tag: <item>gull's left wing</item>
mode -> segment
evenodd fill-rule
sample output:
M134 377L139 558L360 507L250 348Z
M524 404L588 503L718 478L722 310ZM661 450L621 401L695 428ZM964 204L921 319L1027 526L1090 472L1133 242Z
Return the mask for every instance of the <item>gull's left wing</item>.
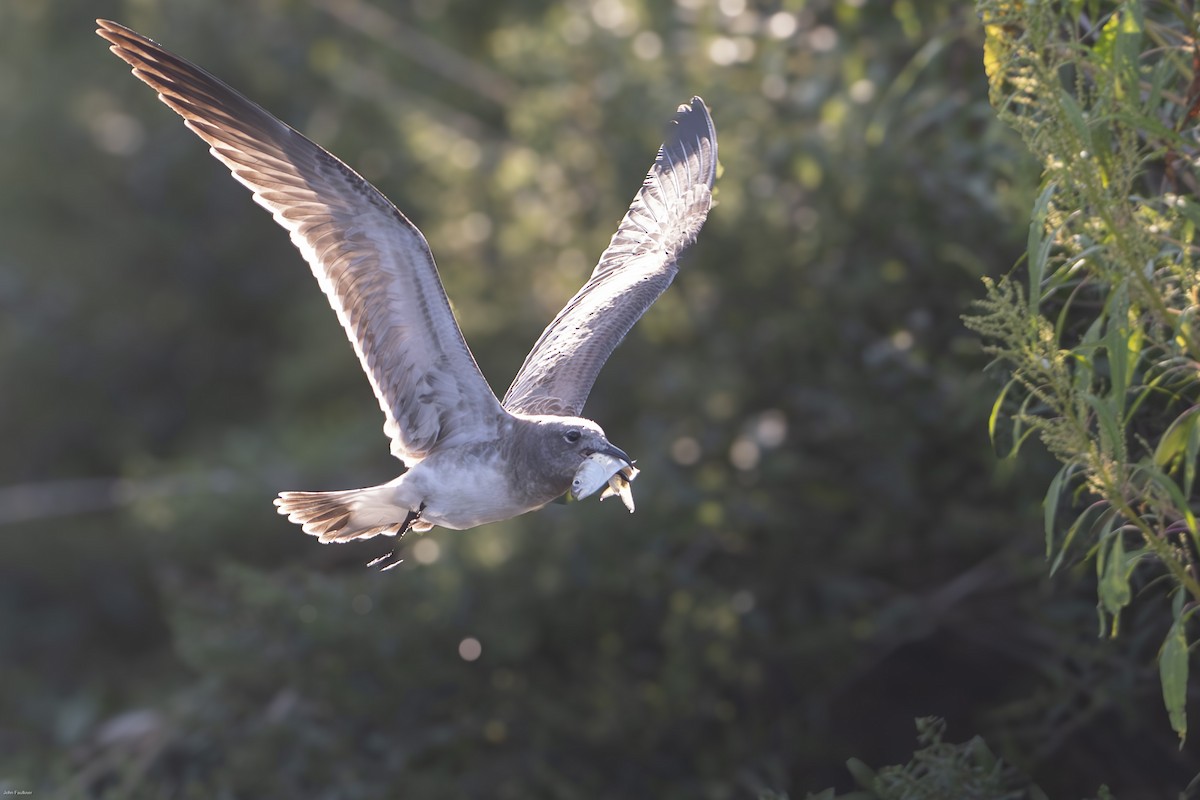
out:
M717 162L716 132L702 99L694 97L690 103L680 106L654 164L588 282L555 317L531 350L501 403L509 412L578 416L603 365L634 324L671 283L678 269L677 258L695 239L709 212Z
M479 370L455 320L426 241L418 229L377 190L331 154L207 72L131 30L110 21L98 20L98 34L111 43L113 52L133 67L134 75L157 91L161 100L185 119L187 126L210 145L210 150L290 234L327 296L361 362L385 416L384 432L392 439L392 453L411 467L442 443L492 438L505 413Z

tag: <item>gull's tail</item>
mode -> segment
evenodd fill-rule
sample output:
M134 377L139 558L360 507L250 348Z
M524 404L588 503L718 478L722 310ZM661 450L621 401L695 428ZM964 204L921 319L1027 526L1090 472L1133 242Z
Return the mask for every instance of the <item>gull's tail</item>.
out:
M391 484L362 489L326 492L282 492L274 502L279 513L287 516L290 521L301 525L304 532L318 537L321 543L340 542L369 538L379 535L402 535L410 526L422 530L431 527L418 522L420 512L399 507L394 503L395 489Z

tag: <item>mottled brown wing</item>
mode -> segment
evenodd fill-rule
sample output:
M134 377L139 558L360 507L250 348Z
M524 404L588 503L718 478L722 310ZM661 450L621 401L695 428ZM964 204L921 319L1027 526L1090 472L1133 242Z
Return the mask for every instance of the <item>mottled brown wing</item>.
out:
M184 118L188 127L210 145L211 151L287 231L308 263L346 331L386 416L385 432L392 440L392 453L411 467L439 443L488 437L504 412L479 370L455 320L424 236L379 191L332 155L212 75L117 23L98 19L98 34L112 44L111 51L132 66L134 75L159 92L159 99Z
M709 211L717 161L716 131L702 99L694 97L690 104L681 105L653 166L588 282L555 317L531 350L503 400L504 407L512 412L574 416L580 414L600 369L637 320L668 287L678 270L677 260L681 252L694 241Z

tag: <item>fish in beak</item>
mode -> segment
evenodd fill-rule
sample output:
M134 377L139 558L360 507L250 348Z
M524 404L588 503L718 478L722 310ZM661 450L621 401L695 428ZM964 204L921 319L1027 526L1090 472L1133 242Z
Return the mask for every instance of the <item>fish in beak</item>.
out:
M576 499L584 499L608 484L601 496L601 500L614 495L620 496L627 509L632 513L635 509L629 483L639 474L633 462L623 451L609 444L604 450L594 453L586 458L574 475L570 495Z

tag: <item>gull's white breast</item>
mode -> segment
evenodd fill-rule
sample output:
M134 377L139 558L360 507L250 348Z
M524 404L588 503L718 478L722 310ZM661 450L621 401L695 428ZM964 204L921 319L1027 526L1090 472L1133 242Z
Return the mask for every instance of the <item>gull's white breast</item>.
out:
M509 469L496 448L488 452L481 448L452 448L434 454L416 465L392 483L396 488L395 502L401 507L416 508L424 504L420 517L422 522L451 529L460 530L512 517L541 507L545 502L523 503L514 496L510 482Z

